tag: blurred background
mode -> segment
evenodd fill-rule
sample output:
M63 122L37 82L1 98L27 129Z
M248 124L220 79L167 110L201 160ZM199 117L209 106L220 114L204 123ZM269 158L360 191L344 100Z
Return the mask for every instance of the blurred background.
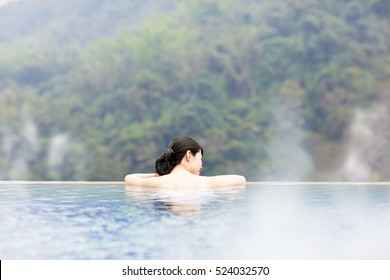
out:
M154 160L161 154L174 136L183 134L193 136L204 148L204 175L235 173L245 175L249 181L269 180L358 181L390 181L390 1L386 0L74 0L0 0L0 180L122 180L126 174L136 172L154 172Z

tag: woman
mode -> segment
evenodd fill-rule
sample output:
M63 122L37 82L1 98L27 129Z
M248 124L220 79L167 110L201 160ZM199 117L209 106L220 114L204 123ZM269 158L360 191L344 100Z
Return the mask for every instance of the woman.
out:
M237 175L205 176L199 176L202 169L202 164L203 150L197 142L188 136L179 136L174 138L165 152L156 160L155 165L156 173L148 174L130 174L125 177L125 184L147 187L158 187L181 188L185 187L190 188L208 188L238 185L245 185L246 181L245 177Z

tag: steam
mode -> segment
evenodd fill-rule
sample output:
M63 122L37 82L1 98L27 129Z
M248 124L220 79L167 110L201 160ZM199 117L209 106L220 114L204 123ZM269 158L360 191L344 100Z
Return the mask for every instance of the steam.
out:
M43 145L40 138L39 131L39 127L29 111L25 109L21 115L19 122L14 122L14 126L8 126L5 119L0 125L0 180L31 180L37 178L45 180L84 180L88 172L89 157L83 144L70 136L66 133L60 133L48 139L47 145ZM41 166L46 166L46 169L41 169L39 174L32 174L31 167L39 161Z
M329 196L321 201L305 196L304 190L290 187L274 187L266 187L249 204L248 225L244 229L229 236L221 246L219 253L225 257L235 259L239 257L247 259L388 259L390 255L390 244L386 241L390 232L389 208L373 204L366 200L367 193L360 194L358 190L347 194L329 189L320 191Z
M334 143L331 145L340 145L341 151L340 157L336 158L333 163L333 169L328 172L324 170L324 166L319 166L317 171L313 160L313 156L307 149L305 142L307 139L307 133L301 128L302 117L298 114L299 110L286 110L285 105L279 105L275 106L273 126L270 145L267 147L269 160L272 162L272 171L270 175L261 179L277 181L304 181L311 180L321 173L324 180L353 181L382 181L389 180L388 169L390 165L390 128L389 124L390 114L389 106L384 102L379 104L375 104L370 107L356 109L352 117L349 128L347 128L345 140L341 143Z
M267 148L268 152L268 156L272 164L273 171L270 176L267 176L266 180L283 181L301 181L307 179L313 172L314 166L311 154L307 150L304 144L306 135L302 127L303 118L298 112L303 111L299 109L302 105L305 97L305 91L300 86L298 82L293 80L286 80L280 91L280 99L274 107L273 116L273 122L270 145Z
M352 181L367 181L370 179L371 169L367 163L365 159L365 154L369 151L364 151L366 147L367 143L372 142L374 134L372 130L369 126L369 114L366 112L358 110L355 114L351 127L350 138L347 147L347 152L344 165L344 175L347 180Z
M54 136L50 139L48 147L47 168L47 174L51 180L84 180L88 172L89 160L86 150L83 144L75 139L72 139L67 133L61 133Z
M313 170L313 162L310 154L305 149L303 144L304 138L304 132L298 127L297 127L286 130L281 130L272 142L269 148L269 156L274 167L274 171L269 179L279 181L301 181L310 176Z
M51 138L49 146L49 150L47 162L48 164L48 173L50 177L50 178L57 179L61 177L61 168L65 159L66 154L67 155L69 143L69 137L65 134L60 134Z
M23 120L24 126L22 132L22 137L28 145L28 149L34 154L36 154L39 150L39 135L37 126L30 114L26 113L23 116Z
M26 110L22 113L20 127L14 128L13 132L6 123L1 125L0 129L2 146L0 148L0 153L5 162L0 165L0 179L15 180L25 179L29 175L29 170L28 166L29 162L35 159L40 149L38 127L28 111Z
M358 109L356 110L350 127L348 140L346 146L345 160L341 169L342 173L342 179L350 181L362 181L381 180L386 174L380 171L388 166L386 153L389 149L388 142L390 136L389 129L386 125L389 115L389 110L384 104L376 104L366 110Z
M0 0L0 8L9 4L13 2L18 2L22 0Z

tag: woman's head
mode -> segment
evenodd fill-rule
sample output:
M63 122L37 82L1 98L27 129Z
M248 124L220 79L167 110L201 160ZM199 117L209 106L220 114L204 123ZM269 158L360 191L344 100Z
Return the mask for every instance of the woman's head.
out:
M182 163L183 158L192 160L186 166L189 172L196 174L199 174L202 167L201 165L201 161L203 154L203 149L195 140L188 136L176 136L171 142L168 147L162 155L156 160L155 164L155 168L156 172L160 175L166 175L170 173L176 165Z

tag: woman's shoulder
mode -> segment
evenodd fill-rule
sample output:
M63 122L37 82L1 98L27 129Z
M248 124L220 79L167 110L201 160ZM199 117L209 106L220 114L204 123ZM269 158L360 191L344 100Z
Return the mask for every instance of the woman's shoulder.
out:
M170 177L178 184L186 184L187 186L191 186L195 188L209 188L229 186L233 186L237 185L246 186L246 177L239 175L229 175L207 176L201 176L190 174L185 178L175 178L175 176Z
M156 174L131 174L126 176L125 181L126 184L139 186L146 187L155 187L159 188L163 187L194 188L208 188L239 185L246 186L246 180L244 176L236 175L229 175L207 176L200 176L188 173L179 175L180 174L171 174L160 176Z
M160 176L155 173L138 173L136 174L130 174L126 176L124 180L127 185L132 185L144 187L159 187L161 184L163 180L163 176Z
M206 183L211 187L231 186L236 185L241 185L245 186L246 184L246 179L244 176L238 175L220 175L216 176L204 176Z

